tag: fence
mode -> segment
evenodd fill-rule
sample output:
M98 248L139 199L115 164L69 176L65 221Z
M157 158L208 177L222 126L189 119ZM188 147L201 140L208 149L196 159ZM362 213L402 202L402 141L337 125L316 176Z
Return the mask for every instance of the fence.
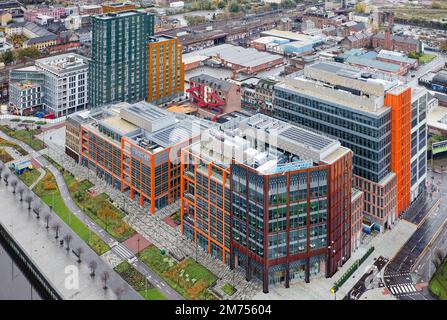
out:
M331 288L331 292L336 292L350 277L360 266L371 254L374 250L375 249L372 245L368 250L361 258L356 260L352 266L345 272L339 280L335 282L333 287Z
M0 115L0 120L7 120L18 119L22 121L36 121L34 122L40 121L45 122L48 124L54 124L62 122L66 120L66 116L61 117L54 119L48 119L35 117L29 116L21 116L17 115L3 114L5 115Z

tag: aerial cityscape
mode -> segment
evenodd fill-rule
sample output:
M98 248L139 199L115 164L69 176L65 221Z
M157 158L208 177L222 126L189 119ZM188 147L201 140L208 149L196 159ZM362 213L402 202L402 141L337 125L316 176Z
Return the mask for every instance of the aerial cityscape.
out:
M291 300L447 300L447 0L103 0L0 0L0 252L0 300L171 300L180 305L176 315L271 314L269 302ZM196 300L242 301L248 309L199 307L190 310L186 303Z

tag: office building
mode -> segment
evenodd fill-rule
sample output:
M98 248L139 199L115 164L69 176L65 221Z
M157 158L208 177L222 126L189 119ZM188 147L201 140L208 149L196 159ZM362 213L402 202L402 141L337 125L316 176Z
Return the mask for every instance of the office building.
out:
M180 198L180 165L179 160L181 148L198 139L202 130L214 124L194 117L174 114L143 101L132 104L124 102L84 113L79 113L69 117L66 144L67 154L92 170L114 188L118 189L140 205L145 206L150 213L154 214L156 210L172 204ZM76 136L81 137L77 141Z
M148 54L148 90L147 101L158 104L167 102L183 94L184 88L184 66L182 60L182 47L176 38L163 35L149 38L147 46Z
M110 13L92 16L92 54L89 71L90 104L92 108L100 107L104 105L120 102L137 102L147 98L147 50L146 46L148 37L153 35L154 25L154 16L143 11L131 10L115 13Z
M88 85L88 63L85 57L75 54L66 54L58 55L36 60L33 66L11 70L10 75L10 86L13 87L18 83L26 82L28 86L31 85L41 87L41 96L44 108L58 117L65 116L78 111L85 109L87 105ZM13 90L13 96L10 96L10 104L15 104L18 113L22 115L22 106L14 103L15 99L14 95L16 91Z
M268 292L270 284L282 283L288 288L292 279L302 279L308 283L312 277L320 275L330 277L349 259L351 252L351 210L352 152L335 140L262 114L249 117L240 116L202 133L201 140L182 150L182 209L181 214L182 232L200 246L233 268L239 266L245 269L247 281L255 277L263 281L263 292Z
M400 214L409 208L410 204L423 190L425 183L418 179L418 187L413 195L410 191L412 187L411 173L412 152L420 156L418 167L425 172L424 130L426 125L423 119L426 98L421 98L420 109L412 108L412 89L391 78L387 80L379 78L380 74L375 78L370 74L359 69L338 63L320 62L305 67L304 74L296 78L287 79L284 83L275 86L275 98L274 115L280 119L300 124L304 126L333 136L339 139L343 146L350 148L353 152L354 187L364 192L365 222L375 225L376 229L382 230L391 227ZM412 134L416 131L420 132L421 149L412 151ZM422 121L412 122L412 115Z

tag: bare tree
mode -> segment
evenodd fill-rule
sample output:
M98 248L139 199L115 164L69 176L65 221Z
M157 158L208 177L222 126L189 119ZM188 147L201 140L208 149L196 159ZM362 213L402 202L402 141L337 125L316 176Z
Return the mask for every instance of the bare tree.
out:
M8 182L10 175L10 173L9 172L5 172L3 175L3 179L5 182L6 186L8 186Z
M28 210L31 210L31 204L33 201L33 196L31 194L27 194L25 198L25 202L28 203Z
M84 251L82 247L78 247L75 251L78 258L77 262L80 263L81 263L81 256Z
M55 232L55 239L58 239L59 237L59 233L61 226L59 223L55 223L52 227Z
M39 203L35 205L33 209L34 213L36 214L36 218L39 219L40 217L41 206Z
M438 269L441 264L441 262L437 256L435 256L432 258L432 262L436 269Z
M51 215L52 214L48 213L47 214L46 213L44 217L46 225L45 229L46 228L48 231L49 227L49 223L51 219Z
M120 286L120 287L115 288L114 292L118 300L121 300L121 298L123 294L125 291L125 289L124 288Z
M16 189L18 184L18 181L15 179L11 181L11 185L13 189L13 192L11 193L15 194L16 193Z
M20 202L24 201L23 200L23 196L25 189L23 186L19 186L17 190L18 194L19 192L20 198Z
M109 272L105 271L104 271L101 276L101 280L102 280L104 284L103 289L106 290L108 289L107 284L107 282L110 277L110 276Z
M439 260L442 264L442 262L444 259L444 252L440 249L436 249L435 251L435 255Z
M95 277L95 273L98 265L96 261L92 260L93 261L90 261L88 266L90 270L90 275L92 278Z
M69 251L70 249L70 243L72 239L72 235L70 234L68 234L64 236L63 240L65 241L66 245L66 250Z
M3 163L0 163L0 178L1 176L1 175L5 167Z

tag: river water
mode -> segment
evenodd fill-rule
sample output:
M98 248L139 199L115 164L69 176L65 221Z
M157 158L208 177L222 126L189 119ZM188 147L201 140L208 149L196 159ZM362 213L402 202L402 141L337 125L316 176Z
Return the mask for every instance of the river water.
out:
M9 255L4 248L0 242L0 300L41 300L41 298L34 288Z

